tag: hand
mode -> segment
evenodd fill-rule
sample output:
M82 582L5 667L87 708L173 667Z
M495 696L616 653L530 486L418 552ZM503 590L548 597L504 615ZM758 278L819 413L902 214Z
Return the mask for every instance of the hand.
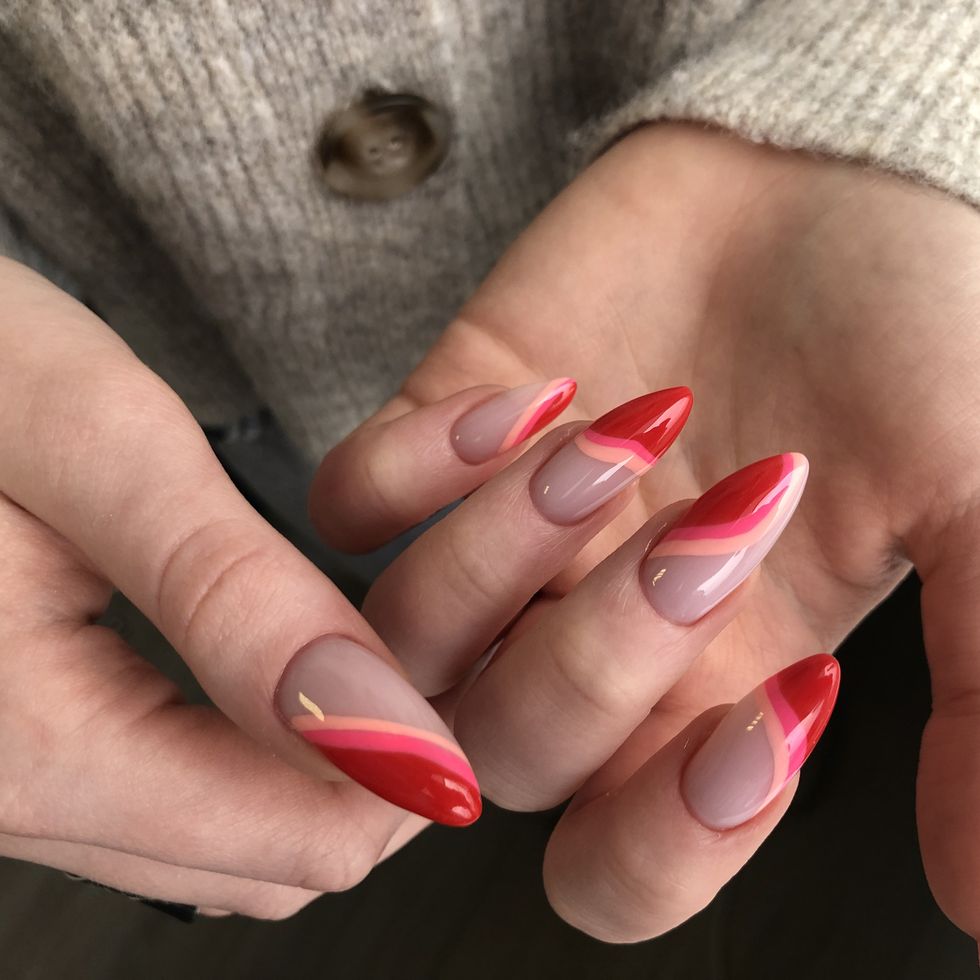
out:
M690 412L690 391L676 387L631 401L589 425L565 425L485 484L399 556L373 584L363 614L401 655L417 685L435 694L442 710L497 764L498 787L512 806L531 808L558 802L581 786L550 840L546 868L551 898L572 920L606 939L632 939L669 928L696 911L749 856L777 822L795 790L797 771L822 730L837 694L838 668L828 654L805 658L768 680L731 710L709 711L648 760L638 758L632 732L746 602L747 580L787 525L801 496L808 466L799 454L783 454L751 464L720 482L692 505L682 501L659 514L556 604L538 603L507 631L533 595L628 502L640 476L668 449ZM548 406L568 383L563 379L495 394L479 388L355 434L323 460L313 489L314 512L334 526L348 525L337 504L377 510L396 498L385 491L349 499L323 496L370 441L383 464L375 475L393 477L422 457L435 486L467 491L485 469ZM487 666L480 652L505 630L507 634ZM709 581L706 595L693 587Z
M479 814L479 801L468 765L434 710L406 681L383 644L326 578L258 516L228 481L198 425L170 389L140 363L122 341L86 309L22 266L0 259L0 539L3 543L0 593L0 853L44 863L146 896L266 917L288 916L321 891L348 888L422 822L343 778L340 769L394 802L446 823L467 824ZM116 585L171 641L220 710L184 705L175 687L105 627L94 625ZM341 723L345 717L367 715L392 728L401 756L371 755ZM326 732L310 730L311 711L334 726ZM356 494L354 468L339 479L344 492ZM415 487L410 468L402 473L407 492ZM330 753L315 751L306 741L334 746Z
M656 705L628 741L630 761L600 770L583 788L589 798L619 786L706 707L738 698L761 679L813 650L830 649L915 565L924 582L923 611L935 706L923 740L918 794L920 838L927 874L940 905L961 928L980 937L980 844L974 831L980 810L980 491L980 335L976 329L980 220L970 208L937 193L859 167L753 146L726 134L679 125L644 127L620 142L577 179L521 236L375 424L387 422L465 385L490 382L513 385L570 373L581 383L578 411L592 418L632 395L674 384L689 384L698 399L686 435L615 521L556 576L542 595L553 603L648 517L676 498L695 496L735 467L776 452L801 451L811 460L810 484L796 519L763 570L743 611ZM522 760L499 750L494 731L534 731L531 697L499 699L493 729L480 713L476 687L461 708L457 728L489 798L523 809L553 803L555 786L535 797L533 776L546 761L531 750ZM544 870L554 904L569 921L606 938L640 938L663 929L670 897L657 888L657 909L636 888L636 867L619 868L626 886L595 879L592 893L606 896L600 909L582 886L570 893L553 861ZM378 462L372 472L375 499L385 499L385 519L377 522L370 501L346 501L319 521L328 538L351 548L369 547L395 527L425 517L426 508L396 491L390 465ZM623 674L618 683L649 689L649 675ZM425 651L395 649L411 666L425 660ZM678 915L691 907L679 890L673 897ZM506 654L487 676L503 671L514 658Z

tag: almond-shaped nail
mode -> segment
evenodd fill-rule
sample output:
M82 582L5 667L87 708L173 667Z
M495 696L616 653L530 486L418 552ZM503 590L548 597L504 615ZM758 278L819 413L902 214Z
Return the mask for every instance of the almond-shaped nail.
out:
M399 674L370 651L346 638L326 635L310 643L294 656L282 675L274 697L277 710L290 727L326 757L336 768L387 801L442 824L464 827L477 819L481 811L480 791L474 773L459 746L432 706Z
M690 761L681 778L681 792L692 814L704 825L715 830L727 830L748 821L776 797L808 757L825 728L838 693L840 673L837 661L827 654L819 654L800 661L775 674L734 705Z
M795 510L806 482L809 467L805 457L797 453L786 453L760 460L724 478L707 491L654 547L641 567L641 584L650 603L664 618L684 626L696 622L742 582L775 544Z
M453 426L451 440L454 450L464 462L472 464L483 463L503 453L526 440L560 415L573 399L576 389L576 382L570 378L560 378L548 382L528 384L500 393L463 415Z
M559 525L570 525L579 521L640 477L664 454L676 438L689 416L693 400L690 390L682 386L647 394L617 407L595 421L545 463L532 478L530 492L535 506L545 518Z

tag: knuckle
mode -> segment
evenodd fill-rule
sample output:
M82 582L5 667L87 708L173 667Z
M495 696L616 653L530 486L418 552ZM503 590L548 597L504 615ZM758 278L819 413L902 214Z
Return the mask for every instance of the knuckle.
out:
M363 882L371 871L375 862L374 854L360 853L355 856L348 854L345 859L333 867L327 877L326 886L321 890L331 892L347 892Z
M351 481L349 485L352 497L359 501L358 507L367 509L375 520L383 526L387 525L400 524L404 510L404 480L399 475L399 461L401 457L398 445L392 443L387 433L383 430L372 434L370 440L365 438L359 439L352 445L348 461L351 465Z
M472 527L472 533L466 533L465 528L453 522L444 525L447 532L449 573L445 580L453 583L454 590L460 593L467 608L483 608L489 605L496 606L501 599L506 599L513 587L513 563L508 564L506 572L483 527Z
M340 819L328 828L318 827L294 838L293 846L287 849L289 855L282 880L284 885L317 893L331 893L348 891L362 882L374 868L385 842L372 839L365 828L351 819Z
M333 852L315 868L308 868L301 872L298 878L297 887L319 892L339 893L349 891L364 881L373 868L376 861L375 851L357 847L343 847Z
M593 638L584 631L572 627L563 621L550 630L543 631L544 654L552 666L547 675L553 678L554 696L557 705L574 706L577 711L591 719L620 721L631 708L632 698L628 689L608 670L592 645Z
M164 633L174 638L177 649L196 649L218 641L240 628L243 608L256 614L256 596L265 594L269 602L273 591L267 584L277 582L281 575L280 563L270 543L258 540L255 523L236 517L211 520L180 537L164 556L156 576L156 593L154 602ZM258 583L267 583L264 589L255 588Z
M239 896L231 903L232 911L254 919L270 921L282 921L292 917L304 908L315 898L317 894L290 887L264 884L246 895Z

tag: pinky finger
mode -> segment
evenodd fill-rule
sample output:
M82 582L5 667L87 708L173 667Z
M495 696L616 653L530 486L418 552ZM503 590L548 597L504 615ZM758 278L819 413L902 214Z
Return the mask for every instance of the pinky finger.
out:
M0 853L7 857L48 866L128 894L154 900L192 906L205 915L236 913L259 919L283 920L296 913L319 896L319 892L301 888L164 863L127 853L92 845L0 834Z
M566 812L548 844L544 866L545 887L555 912L576 928L606 942L633 942L648 939L672 929L702 909L753 854L780 820L795 793L796 773L822 733L836 697L839 680L838 662L826 654L801 660L773 676L732 707L718 706L701 715L616 790Z

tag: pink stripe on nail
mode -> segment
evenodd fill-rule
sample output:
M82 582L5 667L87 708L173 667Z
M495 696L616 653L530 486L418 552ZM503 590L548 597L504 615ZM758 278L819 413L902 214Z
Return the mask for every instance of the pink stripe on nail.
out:
M448 751L426 739L377 731L326 729L304 730L303 737L314 744L328 748L333 747L383 753L398 753L420 756L434 762L470 783L475 783L475 777L470 767L460 755Z

